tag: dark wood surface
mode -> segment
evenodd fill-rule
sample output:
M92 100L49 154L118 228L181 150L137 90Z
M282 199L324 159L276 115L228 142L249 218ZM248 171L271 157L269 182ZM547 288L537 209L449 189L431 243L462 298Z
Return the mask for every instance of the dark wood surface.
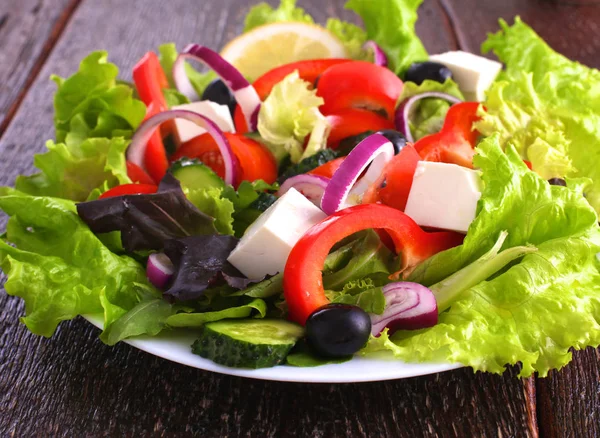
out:
M149 435L256 436L449 437L600 436L600 353L594 349L575 353L572 364L546 378L517 379L517 367L500 376L472 372L468 369L391 382L329 385L265 382L218 375L167 362L123 344L109 349L97 339L98 331L81 319L62 324L52 340L32 336L17 320L24 310L21 301L0 293L0 436L145 436ZM52 72L65 76L76 70L79 61L91 50L108 49L109 59L121 66L123 78L128 79L132 65L146 51L163 42L200 42L216 49L240 31L249 3L243 0L197 1L132 0L6 1L0 7L0 184L11 184L18 173L32 172L32 154L43 150L45 140L52 137L52 84L47 79ZM521 15L557 50L588 65L600 68L600 7L595 0L552 1L532 0L424 0L417 29L430 53L459 48L476 51L487 33L496 29L497 18ZM322 22L329 16L353 17L342 8L343 1L299 0L300 4Z

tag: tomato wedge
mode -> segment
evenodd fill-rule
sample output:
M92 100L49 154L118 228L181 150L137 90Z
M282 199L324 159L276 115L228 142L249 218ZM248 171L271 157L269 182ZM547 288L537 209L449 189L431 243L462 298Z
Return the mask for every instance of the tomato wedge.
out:
M417 165L421 158L412 145L407 145L387 164L383 170L380 178L367 190L363 196L363 203L367 204L379 202L404 212L412 184Z
M323 98L325 102L320 108L321 112L326 115L332 114L347 108L359 108L366 109L376 112L382 112L387 119L393 120L396 103L402 92L403 82L389 69L365 61L354 61L333 66L325 71L321 76L318 83L317 94Z
M327 142L328 148L337 149L341 140L361 134L367 131L376 131L395 128L394 122L385 118L380 115L368 110L356 108L347 108L338 111L327 116L327 119L331 126L331 130Z
M264 146L259 143L240 134L224 133L238 161L241 171L241 180L255 181L260 178L271 185L277 178L277 164L271 152ZM198 159L207 165L221 177L224 177L224 166L222 157L218 148L212 137L206 133L192 139L181 146L172 157L173 160L185 157Z
M300 78L313 84L325 70L335 65L350 62L350 59L344 59L333 58L329 59L323 59L300 61L284 65L271 70L266 73L259 78L252 84L259 96L261 100L266 99L275 85L280 82L291 73L297 70ZM237 132L242 134L248 132L244 116L238 104L235 110L234 117L234 121Z
M332 160L308 172L308 174L318 175L326 177L330 179L333 175L341 165L345 158L346 157L341 157Z
M151 184L126 184L117 186L103 193L98 199L103 199L107 198L127 195L142 194L149 194L156 193L158 189L157 185Z
M126 165L128 177L132 180L133 183L148 184L154 185L155 181L140 167L133 163L127 160Z
M452 105L447 114L441 131L437 133L426 136L417 141L414 145L415 148L424 161L428 161L441 162L455 164L470 168L473 167L472 161L475 152L474 151L479 133L472 129L473 123L480 119L477 113L480 103L476 102L466 102Z

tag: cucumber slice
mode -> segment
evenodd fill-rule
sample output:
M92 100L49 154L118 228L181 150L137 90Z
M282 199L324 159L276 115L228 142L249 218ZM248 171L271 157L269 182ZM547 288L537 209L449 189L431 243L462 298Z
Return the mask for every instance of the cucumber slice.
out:
M213 187L220 188L224 188L226 183L211 169L197 159L182 158L171 165L170 171L181 183L183 187L185 187L191 190L199 188L209 188Z
M296 342L304 335L304 329L300 326L284 320L264 319L249 319L245 320L223 320L204 324L200 337L192 344L192 352L222 365L240 368L260 368L276 366L284 362L287 355Z

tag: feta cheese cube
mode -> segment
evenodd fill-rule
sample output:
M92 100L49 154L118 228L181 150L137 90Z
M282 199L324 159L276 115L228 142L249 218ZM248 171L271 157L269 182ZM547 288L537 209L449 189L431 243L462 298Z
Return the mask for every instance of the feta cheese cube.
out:
M417 165L405 211L416 223L422 226L455 231L466 233L476 214L477 203L481 196L482 184L479 172L453 164L421 161Z
M216 124L223 132L235 132L233 121L229 109L226 105L222 105L206 100L204 101L194 102L187 104L180 105L172 107L172 109L179 109L193 111L202 115L208 118ZM175 119L174 121L177 134L181 143L186 142L195 137L205 133L206 131L196 124L187 120L179 119Z
M283 271L289 254L296 243L307 230L328 216L296 190L292 188L281 197L258 218L248 229L228 258L229 262L250 279L258 280L267 275L273 275Z
M468 101L483 101L485 98L485 93L494 81L502 68L502 64L498 62L471 53L460 51L452 51L441 54L430 56L430 61L441 63L450 69L456 82Z

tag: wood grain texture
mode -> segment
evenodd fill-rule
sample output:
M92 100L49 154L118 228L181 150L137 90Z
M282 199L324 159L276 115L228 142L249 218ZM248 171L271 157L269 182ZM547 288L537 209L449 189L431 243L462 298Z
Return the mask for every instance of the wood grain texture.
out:
M540 384L532 379L522 383L515 368L500 376L482 374L463 369L432 376L382 383L338 385L312 385L256 381L213 374L170 363L124 345L108 348L97 339L98 331L81 319L63 323L52 340L42 339L27 332L16 320L23 312L22 302L0 293L0 434L18 436L136 436L157 435L248 436L457 437L538 436L537 415L543 435L563 436L568 427L587 436L583 427L573 426L581 418L598 421L598 386L584 376L586 369L599 369L595 352L575 355L580 360ZM93 49L108 49L110 60L121 66L123 79L129 79L132 65L146 51L166 41L174 41L180 46L195 41L217 49L239 32L249 6L242 0L199 1L127 0L84 0L72 17L58 43L23 100L19 110L0 141L0 184L11 184L18 173L32 173L32 154L43 150L44 140L53 136L51 97L55 87L47 79L52 72L66 77L76 69L80 60ZM485 31L493 29L497 16L513 16L513 9L523 16L539 2L535 0L501 2L468 0L425 0L417 27L429 52L478 47ZM331 15L353 20L352 14L342 9L343 0L327 1L325 8L320 0L300 0L301 5L320 21ZM568 390L573 374L583 397ZM483 22L474 23L462 15L464 7ZM562 418L561 430L555 422L541 424L543 418ZM577 57L582 54L569 45L564 53ZM536 400L543 396L547 403L536 408ZM593 45L590 57L600 52ZM558 14L555 29L562 25Z
M25 91L32 83L61 32L68 18L80 0L25 0L15 1L7 0L0 3L0 137L17 109Z

